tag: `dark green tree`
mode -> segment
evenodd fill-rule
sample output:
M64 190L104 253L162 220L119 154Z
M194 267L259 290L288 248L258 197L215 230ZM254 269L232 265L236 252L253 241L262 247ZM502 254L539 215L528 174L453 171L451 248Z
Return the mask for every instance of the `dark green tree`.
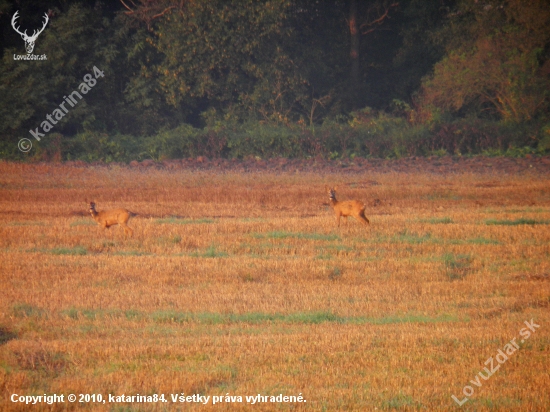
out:
M426 79L423 86L423 102L427 107L432 106L457 114L481 116L485 113L496 118L519 123L536 118L539 114L547 112L550 86L550 2L546 0L526 1L516 0L478 2L474 0L463 0L450 12L448 24L440 33L441 39L447 43L447 52L445 58L436 64L433 75Z
M17 136L30 137L29 129L34 129L64 101L64 97L77 90L87 74L91 74L96 82L91 91L82 98L55 126L52 132L72 134L85 130L110 130L116 127L114 116L119 99L121 86L121 77L115 68L120 55L119 49L113 41L114 33L111 21L102 15L102 11L77 4L69 5L64 9L49 10L50 18L46 30L40 35L33 53L39 55L45 54L48 60L36 61L14 60L13 55L25 54L21 41L14 46L5 48L0 69L0 96L0 129L4 131L4 136L10 138ZM103 77L95 79L94 67L103 72ZM45 12L34 10L39 16Z
M200 124L200 114L204 112L215 112L240 119L253 116L259 119L280 120L285 121L304 92L305 79L300 76L299 68L285 51L282 43L291 40L292 28L285 24L290 1L286 0L265 1L245 0L211 0L198 2L186 2L172 1L156 2L142 1L136 8L127 7L126 16L139 22L148 30L145 41L159 57L142 64L139 76L132 79L131 86L134 90L143 90L142 78L154 83L154 92L160 92L165 102L183 114L188 121L194 124Z

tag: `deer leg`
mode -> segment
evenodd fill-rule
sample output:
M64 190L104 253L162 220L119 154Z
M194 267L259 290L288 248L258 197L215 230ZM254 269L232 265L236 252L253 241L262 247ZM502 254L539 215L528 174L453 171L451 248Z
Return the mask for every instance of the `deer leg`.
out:
M366 226L371 223L370 222L369 220L365 215L364 210L362 210L359 216L363 224Z
M125 235L130 234L130 237L134 236L133 235L133 230L128 226L124 223L120 223L121 226L123 227Z

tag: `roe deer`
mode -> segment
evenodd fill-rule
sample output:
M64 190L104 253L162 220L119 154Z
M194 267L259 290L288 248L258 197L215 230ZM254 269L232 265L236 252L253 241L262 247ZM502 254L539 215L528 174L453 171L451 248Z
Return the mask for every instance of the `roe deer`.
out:
M136 214L128 211L128 210L121 208L112 210L97 212L95 209L95 203L90 201L89 206L89 211L93 219L104 229L108 228L114 225L119 224L124 230L125 235L129 232L131 237L133 235L133 231L127 224L130 217Z
M370 223L368 219L365 215L365 205L361 202L356 200L346 201L338 201L336 198L336 188L330 188L326 186L324 187L329 195L330 203L331 207L333 208L336 215L338 226L340 226L340 217L345 217L347 222L347 216L352 216L360 222L366 226Z

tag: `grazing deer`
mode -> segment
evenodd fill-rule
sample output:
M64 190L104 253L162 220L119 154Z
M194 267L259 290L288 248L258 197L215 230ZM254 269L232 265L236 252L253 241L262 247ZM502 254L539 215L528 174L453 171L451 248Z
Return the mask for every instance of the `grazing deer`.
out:
M104 229L108 228L114 225L119 224L124 230L125 235L129 232L131 237L133 235L133 231L127 224L130 217L136 214L128 211L128 210L121 208L112 210L97 212L95 208L95 203L90 201L89 206L89 211L93 219Z
M338 226L340 226L340 217L345 217L347 222L347 216L352 216L360 222L366 226L370 223L368 219L365 215L365 205L361 202L356 200L346 201L338 201L336 198L336 188L330 188L326 186L324 187L329 195L330 203L331 207L333 208L336 215Z

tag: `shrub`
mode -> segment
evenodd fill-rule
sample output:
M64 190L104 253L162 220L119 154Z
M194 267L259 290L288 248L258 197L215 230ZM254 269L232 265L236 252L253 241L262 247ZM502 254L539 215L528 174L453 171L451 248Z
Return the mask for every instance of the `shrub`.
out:
M536 123L509 123L478 119L459 119L451 122L441 123L436 126L429 146L431 150L444 149L449 153L462 154L477 154L485 152L495 152L504 155L508 149L518 147L528 147L535 144L537 140L538 130ZM512 151L507 155L513 155Z
M139 137L118 134L110 135L88 131L69 137L53 133L38 142L32 141L33 147L28 154L18 151L17 142L0 142L0 157L12 160L40 160L51 161L70 160L99 161L103 162L141 160L147 158L158 160L201 156L243 159L253 157L267 158L282 157L290 158L323 157L331 159L361 157L396 158L419 155L472 154L519 157L529 154L542 154L550 152L550 124L542 124L535 122L514 123L474 118L454 119L442 116L425 123L412 122L410 112L390 114L366 108L346 116L339 116L314 127L307 127L302 123L289 124L254 121L239 123L233 120L219 120L209 122L203 130L184 123L176 128L164 130L153 136Z
M252 156L258 156L262 158L285 157L299 157L303 155L303 151L300 141L300 135L301 133L299 128L285 125L256 122L248 122L233 128L229 134L228 132L227 145L229 152L229 157L238 158L244 158Z
M200 147L201 134L199 129L196 129L187 124L183 124L174 129L162 131L156 135L145 138L144 151L148 157L157 160L198 156L203 153Z
M70 138L63 137L61 140L63 154L63 158L67 160L100 161L106 162L121 161L128 161L142 157L143 145L143 138L126 135L116 134L112 136L102 133L96 133L87 131Z

